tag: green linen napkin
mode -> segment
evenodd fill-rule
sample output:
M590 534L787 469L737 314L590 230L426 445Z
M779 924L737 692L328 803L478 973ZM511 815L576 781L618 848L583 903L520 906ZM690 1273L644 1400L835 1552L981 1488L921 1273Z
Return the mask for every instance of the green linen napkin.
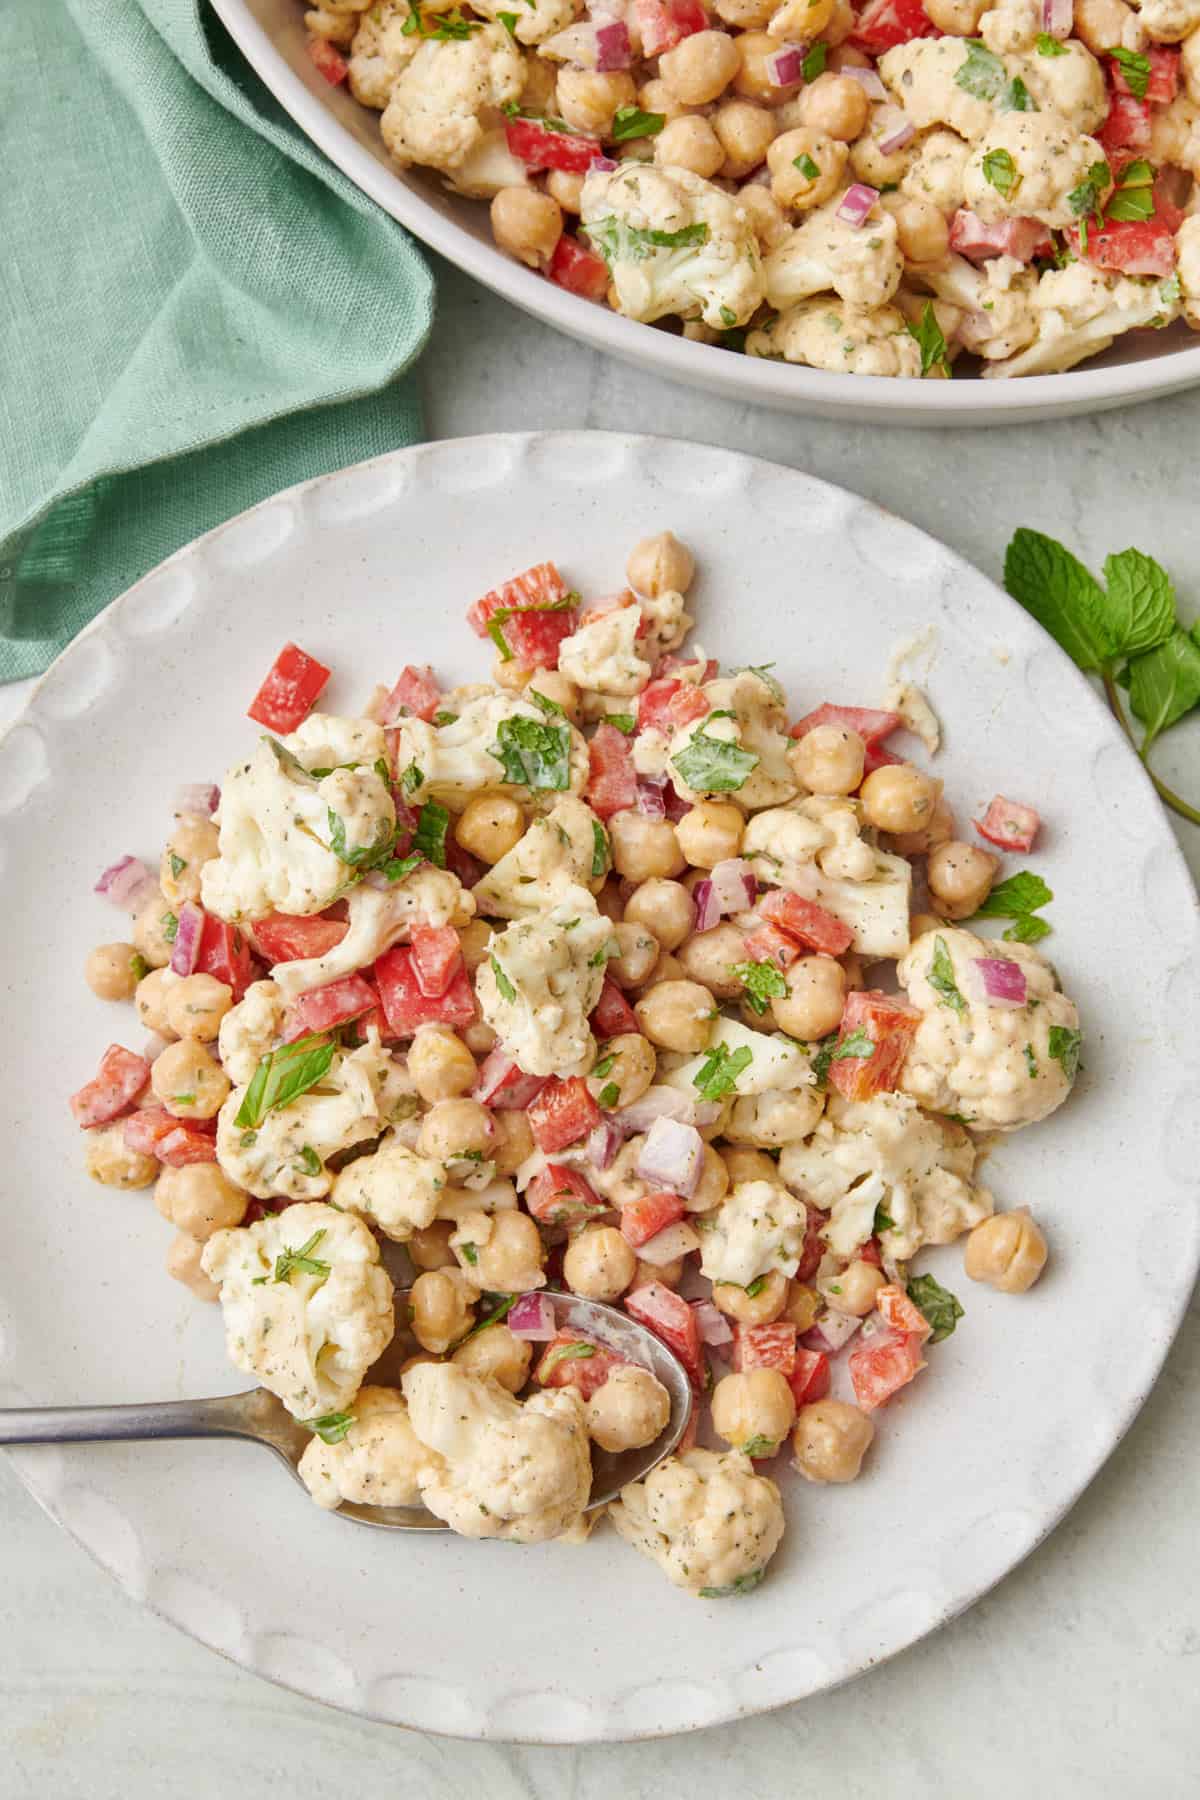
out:
M421 426L412 365L433 318L429 270L405 233L325 161L261 88L201 0L38 0L20 9L6 42L4 103L0 110L0 383L0 682L34 674L115 594L192 537L297 480L418 440Z

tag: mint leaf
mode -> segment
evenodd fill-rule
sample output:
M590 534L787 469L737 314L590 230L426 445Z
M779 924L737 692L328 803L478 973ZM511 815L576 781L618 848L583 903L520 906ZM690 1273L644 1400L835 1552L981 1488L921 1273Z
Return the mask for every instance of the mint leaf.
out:
M812 83L825 69L828 51L828 47L825 42L818 40L809 49L802 63L802 75L806 83Z
M778 1441L761 1434L757 1434L738 1446L742 1453L752 1458L764 1458L774 1456L780 1447Z
M417 826L412 843L412 851L440 868L446 868L445 842L450 816L448 810L436 802L428 801L419 809Z
M811 1061L811 1066L817 1087L823 1087L827 1082L829 1070L837 1043L838 1032L835 1030L819 1041Z
M1134 657L1163 643L1170 637L1176 624L1175 592L1170 578L1158 562L1133 547L1106 558L1104 566L1108 603L1106 617L1116 654Z
M688 787L700 793L729 792L739 790L759 763L758 755L743 750L735 743L713 737L701 729L696 731L683 749L670 759L673 767Z
M981 40L966 40L967 55L954 76L956 85L975 98L990 102L998 99L1008 84L1008 76L1004 64Z
M1065 44L1044 31L1040 32L1036 39L1036 50L1039 55L1050 57L1062 56L1067 53Z
M1002 933L1002 938L1006 941L1019 942L1028 944L1035 943L1049 934L1051 927L1042 917L1032 914L1026 914L1018 917L1015 922Z
M377 866L389 857L395 841L395 825L384 821L381 832L373 843L353 850L347 849L345 820L332 809L327 807L327 820L330 833L329 847L338 860L350 868L363 871Z
M499 993L506 1002L513 1003L516 998L516 990L494 955L490 956L489 960Z
M1138 99L1144 99L1147 93L1151 70L1151 64L1148 56L1119 47L1114 47L1107 52L1108 56L1121 67L1125 81L1132 95Z
M350 1412L333 1412L313 1419L300 1421L304 1427L318 1436L328 1445L335 1445L343 1441L352 1425L356 1422L356 1415Z
M731 965L731 973L744 984L746 1002L759 1017L766 1013L770 999L788 995L786 981L776 965L768 960Z
M1133 712L1146 727L1143 750L1147 749L1159 735L1200 703L1200 646L1193 636L1176 627L1169 638L1157 648L1133 660L1130 665L1130 702Z
M563 707L535 689L531 687L525 690L525 697L538 707L548 717L566 717Z
M1089 671L1098 670L1116 651L1105 625L1107 602L1104 591L1085 566L1057 541L1037 531L1022 527L1015 532L1005 556L1004 583L1007 591L1047 630L1080 668Z
M1051 1058L1059 1062L1068 1081L1073 1082L1078 1071L1082 1034L1078 1029L1052 1025L1048 1034L1048 1050Z
M1041 877L1031 871L1020 871L994 887L973 917L1003 917L1010 918L1037 911L1053 900L1053 892Z
M330 1037L309 1034L266 1054L247 1087L234 1121L237 1126L246 1129L256 1129L271 1110L285 1106L318 1084L329 1071L335 1050L334 1040Z
M734 1088L737 1078L753 1061L753 1051L746 1045L731 1053L723 1043L709 1053L704 1063L693 1078L693 1083L704 1100L720 1101Z
M497 743L490 747L490 754L503 766L505 780L514 785L543 790L564 791L569 785L570 728L566 725L550 726L522 716L501 721L497 729Z
M591 869L593 879L605 875L609 867L610 854L608 837L602 825L597 820L593 820L593 853Z
M614 116L611 138L614 143L620 143L640 138L655 136L662 130L666 122L666 114L643 111L631 104L618 108Z
M960 1015L966 1012L966 1002L955 981L953 965L945 939L940 935L936 935L934 943L934 953L927 974L928 983L939 997L939 1004L944 1005Z
M613 726L625 735L633 735L636 729L636 717L632 714L624 713L622 714L605 714L602 722Z
M710 1599L717 1598L734 1597L750 1592L760 1584L765 1574L765 1568L760 1568L736 1579L728 1585L717 1587L707 1587L699 1590L700 1597Z
M544 1382L546 1374L561 1362L589 1359L596 1355L596 1345L578 1340L556 1346L547 1353L537 1371L539 1380Z
M985 153L982 159L982 171L986 180L1005 198L1011 196L1021 184L1021 178L1012 155L1006 149L993 149Z
M616 1106L620 1098L620 1088L616 1083L608 1082L600 1091L597 1097L598 1103L602 1109L609 1110Z
M906 330L916 340L921 352L921 364L923 377L938 369L948 378L952 375L946 341L937 320L932 303L927 301L918 323L906 322Z
M875 1042L864 1028L860 1027L833 1048L830 1058L831 1062L852 1059L864 1059L872 1057L876 1048Z
M276 1282L287 1281L293 1272L298 1271L318 1276L322 1282L328 1278L331 1272L331 1265L314 1257L312 1253L319 1245L326 1233L325 1228L320 1228L300 1247L286 1249L276 1257L272 1279Z
M964 1310L957 1298L939 1284L933 1276L928 1274L913 1278L907 1285L907 1297L918 1307L932 1328L929 1342L933 1344L941 1341L953 1333L958 1320L964 1316Z

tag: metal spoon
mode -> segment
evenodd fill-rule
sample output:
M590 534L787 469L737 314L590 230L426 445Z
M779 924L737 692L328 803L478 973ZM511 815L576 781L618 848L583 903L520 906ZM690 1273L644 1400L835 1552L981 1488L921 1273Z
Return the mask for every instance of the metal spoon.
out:
M266 1389L258 1388L234 1395L183 1401L105 1406L23 1408L0 1411L0 1445L18 1445L204 1438L237 1438L259 1443L274 1451L300 1486L299 1459L313 1437ZM648 1330L614 1307L565 1294L549 1293L558 1327L579 1330L652 1371L667 1389L672 1403L668 1426L650 1446L613 1455L593 1446L594 1478L588 1512L612 1500L625 1484L640 1479L676 1449L691 1415L693 1399L689 1378L676 1355ZM352 1523L394 1530L448 1530L446 1525L423 1507L389 1508L345 1502L335 1515Z

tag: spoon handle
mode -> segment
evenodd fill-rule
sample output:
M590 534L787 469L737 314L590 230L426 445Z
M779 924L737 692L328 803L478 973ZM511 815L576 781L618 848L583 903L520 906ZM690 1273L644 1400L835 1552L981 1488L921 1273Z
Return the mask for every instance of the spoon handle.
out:
M6 1445L219 1437L254 1437L258 1435L246 1413L247 1394L202 1399L136 1404L24 1408L0 1410L0 1443Z

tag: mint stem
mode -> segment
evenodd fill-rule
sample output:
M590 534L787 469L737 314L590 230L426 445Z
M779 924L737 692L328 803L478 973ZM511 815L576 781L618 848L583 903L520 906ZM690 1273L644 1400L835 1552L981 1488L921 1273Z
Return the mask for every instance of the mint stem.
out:
M1163 782L1150 767L1148 761L1148 744L1138 745L1125 716L1115 682L1111 665L1105 664L1101 671L1104 688L1109 707L1120 726L1126 738L1137 754L1162 802L1172 811L1196 825L1200 825L1200 811L1188 803Z

